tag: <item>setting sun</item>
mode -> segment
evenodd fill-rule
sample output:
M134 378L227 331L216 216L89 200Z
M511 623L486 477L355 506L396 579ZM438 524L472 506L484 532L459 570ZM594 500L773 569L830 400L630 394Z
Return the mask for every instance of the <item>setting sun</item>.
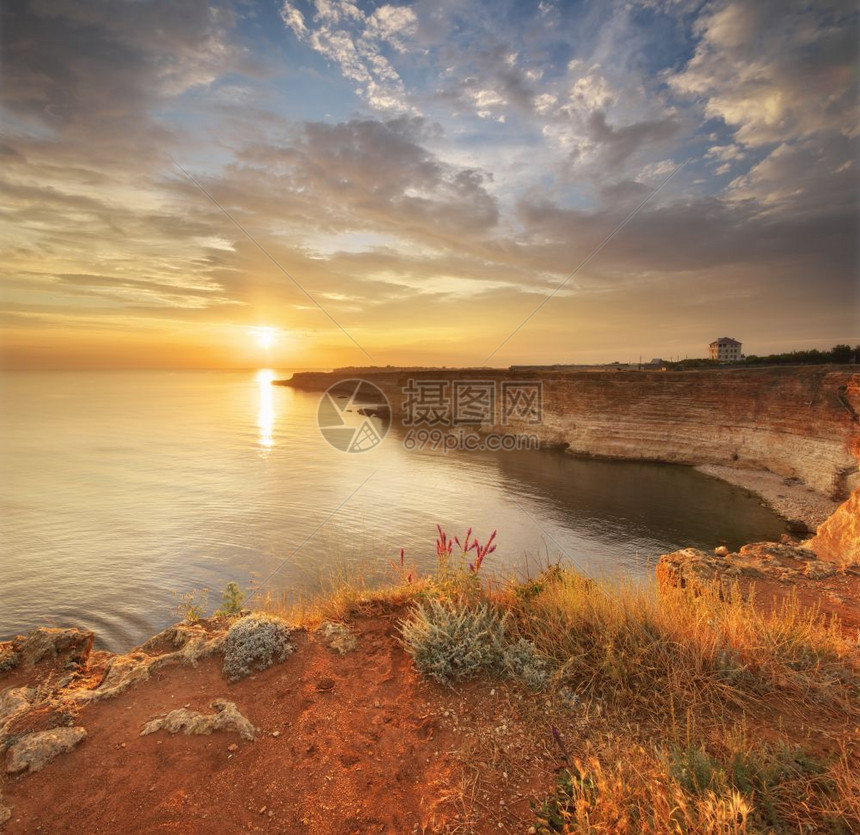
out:
M259 346L260 347L267 350L271 349L277 340L278 334L277 329L270 327L259 327L254 329L253 333Z

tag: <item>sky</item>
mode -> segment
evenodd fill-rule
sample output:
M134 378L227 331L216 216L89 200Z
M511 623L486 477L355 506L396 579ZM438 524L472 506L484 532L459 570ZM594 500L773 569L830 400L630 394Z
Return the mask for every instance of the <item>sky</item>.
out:
M858 12L854 2L777 0L609 0L602 2L421 0L407 4L314 0L209 3L201 0L8 0L0 17L2 361L7 368L323 368L346 365L490 365L605 362L706 355L708 342L729 335L755 354L860 342L858 274Z

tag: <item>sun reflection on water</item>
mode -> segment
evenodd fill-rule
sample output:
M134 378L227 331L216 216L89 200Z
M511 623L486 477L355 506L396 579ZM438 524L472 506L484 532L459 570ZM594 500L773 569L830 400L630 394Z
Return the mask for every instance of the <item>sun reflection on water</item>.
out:
M262 369L257 372L256 379L258 386L258 405L257 424L259 431L258 445L266 450L274 447L273 433L275 417L272 381L276 378L275 372L269 369Z

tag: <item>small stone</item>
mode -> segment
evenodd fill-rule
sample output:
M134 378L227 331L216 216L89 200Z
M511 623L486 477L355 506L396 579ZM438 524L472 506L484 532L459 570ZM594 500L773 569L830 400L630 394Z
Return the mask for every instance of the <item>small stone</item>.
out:
M141 732L141 737L164 729L171 733L181 732L191 735L202 734L207 735L215 731L235 731L248 740L252 740L256 730L249 720L240 713L234 703L221 699L216 699L210 705L214 713L204 714L182 708L172 711L167 714L155 717L146 724Z
M318 681L317 686L317 691L324 692L332 690L334 688L335 684L334 680L330 678L323 678Z
M237 751L239 746L235 743L232 743L228 746L227 750L231 752L233 752Z
M321 624L317 631L327 646L332 650L342 655L352 652L357 647L357 639L350 629L345 624L326 621Z
M723 545L715 548L714 551L715 555L725 557L730 553L728 548Z
M22 737L10 748L6 773L17 774L23 772L35 772L40 770L58 755L72 750L87 736L86 730L82 727L52 729L28 734Z
M804 570L804 574L809 578L815 580L828 578L837 572L837 566L833 563L815 560L807 563Z
M280 736L280 731L275 730L275 731L272 732L272 737L274 737L276 738Z

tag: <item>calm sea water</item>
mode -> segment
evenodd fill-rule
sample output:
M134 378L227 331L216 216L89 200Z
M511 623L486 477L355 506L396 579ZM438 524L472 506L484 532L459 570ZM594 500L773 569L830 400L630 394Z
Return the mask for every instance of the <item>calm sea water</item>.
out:
M619 574L635 578L650 576L659 554L687 545L708 548L776 537L784 528L778 517L742 491L679 466L578 460L558 452L439 453L406 451L396 430L372 452L346 455L329 447L316 426L317 395L269 385L273 374L261 372L6 373L0 381L0 491L1 639L44 623L94 628L101 646L124 651L176 619L174 594L202 588L218 590L232 579L244 586L255 580L293 597L319 591L333 571L362 571L375 580L384 578L402 546L419 568L432 569L436 522L453 534L472 526L482 539L498 528L498 550L490 558L497 571L524 570L561 558L593 574Z

